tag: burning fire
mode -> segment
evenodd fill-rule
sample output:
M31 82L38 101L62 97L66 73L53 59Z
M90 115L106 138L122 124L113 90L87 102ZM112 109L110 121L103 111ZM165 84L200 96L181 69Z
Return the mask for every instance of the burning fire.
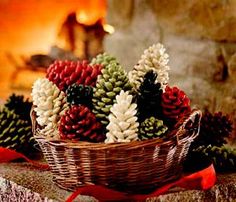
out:
M58 32L63 22L69 13L76 12L77 18L78 21L83 24L90 25L100 19L104 22L107 11L107 0L72 0L74 1L62 0L59 1L55 0L26 0L22 1L16 0L6 0L4 1L0 1L0 45L0 52L31 53L46 53L50 47L55 43Z
M106 16L106 7L107 9L106 1L96 0L89 0L91 1L82 0L80 4L80 8L76 10L76 15L77 21L81 23L82 24L88 25L92 25L96 23L99 20L105 21L104 20Z
M51 46L56 44L58 34L63 23L69 14L75 12L77 21L82 24L90 26L99 20L102 24L106 32L110 33L114 32L114 28L106 24L105 23L105 17L107 13L107 1L105 0L49 0L26 0L22 1L16 0L0 0L0 66L3 67L0 73L0 87L5 90L0 92L0 97L4 97L10 92L9 85L10 87L11 75L16 71L16 66L9 62L6 56L10 54L17 58L27 57L33 54L47 54ZM24 77L31 78L35 73L23 73L23 78L19 77L19 80L29 81ZM25 67L21 60L19 67Z

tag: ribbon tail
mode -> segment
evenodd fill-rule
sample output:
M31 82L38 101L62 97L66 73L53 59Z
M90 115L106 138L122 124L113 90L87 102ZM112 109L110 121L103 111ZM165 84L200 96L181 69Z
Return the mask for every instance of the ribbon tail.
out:
M171 188L174 187L179 187L187 189L194 189L205 190L209 189L215 185L216 181L216 173L213 164L210 165L210 166L202 170L189 175L182 178L174 182L163 186L164 187L159 188L150 194L144 195L135 195L133 196L136 201L141 201L151 197L156 197L165 193Z
M205 190L210 188L215 185L216 179L216 175L215 170L213 164L208 167L202 170L184 177L179 180L176 181L163 186L163 187L159 188L153 192L149 194L144 194L128 195L128 194L112 190L101 186L95 185L91 185L80 188L71 195L66 201L67 202L71 202L79 195L86 195L93 196L100 201L144 201L148 198L155 197L157 197L162 194L165 194L170 188L175 187L181 187L187 189L198 189Z
M216 177L216 173L213 164L210 165L210 166L202 170L192 174L184 177L178 182L177 186L184 188L191 189L195 189L206 190L211 188L216 182L217 178Z
M48 170L49 168L50 167L46 164L36 162L31 160L24 155L20 153L15 151L16 150L7 149L9 148L0 147L0 163L9 162L13 160L19 159L21 158L28 162L33 166L40 169L44 170Z
M87 185L89 186L82 187L78 189L73 193L69 197L66 201L67 202L73 202L74 199L79 195L85 195L94 197L101 202L110 201L129 201L131 202L133 200L125 193L106 188L102 186L96 185Z

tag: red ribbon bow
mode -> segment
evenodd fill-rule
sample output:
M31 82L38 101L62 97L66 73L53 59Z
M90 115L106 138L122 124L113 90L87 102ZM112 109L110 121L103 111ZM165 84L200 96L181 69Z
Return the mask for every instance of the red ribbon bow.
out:
M174 182L168 184L160 188L149 194L136 194L132 195L125 193L106 188L102 186L96 185L91 185L82 187L76 190L65 202L71 202L79 195L85 195L92 196L101 201L143 201L151 197L156 197L167 192L170 188L175 187L181 187L187 189L195 189L206 190L210 188L215 184L216 180L216 176L215 169L212 163L210 166L202 170L189 175L185 176L178 180ZM49 166L46 164L39 163L31 160L24 155L15 151L6 148L0 147L0 163L7 162L17 159L22 158L24 159L32 165L40 169L49 169Z

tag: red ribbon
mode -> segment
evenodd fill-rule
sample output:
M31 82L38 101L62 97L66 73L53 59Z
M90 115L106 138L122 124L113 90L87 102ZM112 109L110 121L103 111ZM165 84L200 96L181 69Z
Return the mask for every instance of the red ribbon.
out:
M156 197L167 192L170 188L175 187L181 187L187 189L193 189L206 190L211 188L215 184L216 180L216 175L215 170L213 164L210 165L210 166L202 170L184 177L176 181L159 188L153 192L149 194L142 194L130 195L126 193L115 191L111 189L106 188L102 186L94 185L90 185L82 187L76 190L66 201L67 202L73 202L74 199L79 195L86 195L95 197L97 200L105 202L106 201L144 201L148 198L152 197Z
M132 195L125 193L106 188L102 186L96 185L90 185L82 187L76 190L65 202L72 202L79 195L86 195L95 197L97 200L102 201L143 201L151 197L156 197L167 192L170 188L175 187L180 187L188 189L195 189L206 190L210 188L215 184L216 180L216 174L212 163L210 166L202 170L192 174L184 177L174 182L168 184L160 188L149 194L138 194ZM46 164L39 163L31 160L24 155L15 151L6 148L0 147L0 163L9 162L20 158L24 159L32 165L40 169L49 169L49 166Z
M36 162L31 160L24 155L20 153L13 150L2 147L0 147L0 163L3 163L12 161L17 159L21 159L20 158L25 160L35 167L36 167L43 170L48 170L49 168L50 167L46 164Z

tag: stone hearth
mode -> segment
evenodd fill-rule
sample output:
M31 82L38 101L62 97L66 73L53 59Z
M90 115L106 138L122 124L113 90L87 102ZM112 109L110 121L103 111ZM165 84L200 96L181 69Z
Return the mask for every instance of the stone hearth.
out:
M45 202L64 202L68 197L71 193L61 189L56 186L52 181L52 174L48 171L40 171L32 167L26 163L11 163L7 164L0 164L0 201L8 201L15 202L19 201L24 202L30 201ZM221 201L220 202L236 201L236 173L228 173L226 174L219 174L217 183L214 187L207 191L191 190L185 190L177 188L172 189L169 193L155 198L151 198L147 199L147 202L178 202L180 201L197 202ZM89 202L96 201L94 198L86 196L79 196L77 201L85 202Z

